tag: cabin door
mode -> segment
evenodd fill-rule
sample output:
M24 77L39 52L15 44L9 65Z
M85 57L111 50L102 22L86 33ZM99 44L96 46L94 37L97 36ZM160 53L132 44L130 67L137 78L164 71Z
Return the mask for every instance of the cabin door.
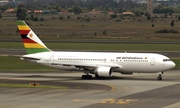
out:
M106 63L107 59L105 57L103 61L105 62L103 63Z
M54 55L50 56L50 62L53 62L54 60L54 56L52 56Z
M154 66L155 64L155 58L151 58L150 62L151 66Z

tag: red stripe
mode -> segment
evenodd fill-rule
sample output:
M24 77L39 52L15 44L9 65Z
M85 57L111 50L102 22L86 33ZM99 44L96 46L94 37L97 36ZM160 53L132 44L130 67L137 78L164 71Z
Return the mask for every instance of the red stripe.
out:
M25 38L24 40L23 38L23 43L36 43L36 42L30 39Z
M31 30L20 30L20 34L28 34L30 31Z

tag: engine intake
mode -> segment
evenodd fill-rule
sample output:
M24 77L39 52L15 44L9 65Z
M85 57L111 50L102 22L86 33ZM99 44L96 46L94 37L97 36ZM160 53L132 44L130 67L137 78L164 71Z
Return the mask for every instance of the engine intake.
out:
M97 76L106 77L111 77L112 75L112 73L113 71L111 67L99 67L95 70L95 74L99 75Z

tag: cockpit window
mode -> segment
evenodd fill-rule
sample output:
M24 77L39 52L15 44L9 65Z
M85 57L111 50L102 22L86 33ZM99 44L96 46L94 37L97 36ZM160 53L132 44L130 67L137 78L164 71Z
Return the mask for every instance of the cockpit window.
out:
M163 59L163 62L172 61L169 59Z

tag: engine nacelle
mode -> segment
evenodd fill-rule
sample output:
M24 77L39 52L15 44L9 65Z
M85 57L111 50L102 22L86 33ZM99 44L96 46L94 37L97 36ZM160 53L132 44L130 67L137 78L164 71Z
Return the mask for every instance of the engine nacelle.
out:
M95 72L98 76L105 77L111 77L112 76L112 72L113 72L111 67L98 67L95 71Z

